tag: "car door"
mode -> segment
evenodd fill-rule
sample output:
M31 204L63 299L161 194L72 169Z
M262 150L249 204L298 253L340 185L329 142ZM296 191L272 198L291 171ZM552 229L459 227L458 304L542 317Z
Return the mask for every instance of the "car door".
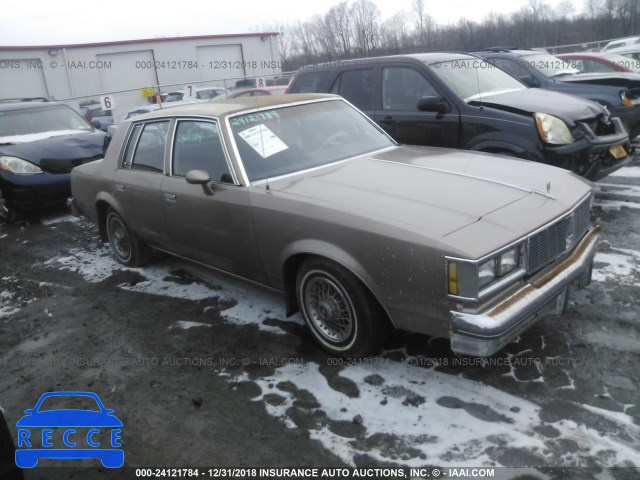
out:
M190 259L257 281L263 281L263 276L256 246L251 205L248 190L245 186L239 185L232 169L221 137L218 123L213 119L177 119L170 158L170 175L164 177L162 185L162 204L173 252ZM209 174L211 182L203 185L186 183L186 173L193 170L204 170Z
M126 146L118 168L114 174L112 191L115 198L127 223L141 239L150 244L161 247L167 245L167 237L162 210L162 200L161 187L164 171L167 137L170 121L165 119L161 120L135 123L130 131Z
M460 135L460 120L459 113L456 107L448 102L426 77L423 73L412 66L400 65L391 65L382 67L381 76L381 101L373 119L397 141L404 144L438 146L455 148L459 147ZM440 97L447 105L448 111L442 112L418 110L418 101L424 97Z

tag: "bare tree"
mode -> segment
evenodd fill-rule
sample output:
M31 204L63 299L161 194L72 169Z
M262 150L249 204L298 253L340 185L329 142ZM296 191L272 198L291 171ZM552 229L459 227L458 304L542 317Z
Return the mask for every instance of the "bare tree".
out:
M409 49L412 45L412 41L406 12L400 11L385 21L380 27L382 48L391 51L399 52Z
M352 24L349 12L349 6L347 1L343 1L338 4L330 8L327 14L327 20L332 30L336 36L338 52L342 56L348 58L352 53Z
M380 12L377 6L370 0L356 0L352 5L350 10L353 20L356 47L359 53L363 55L368 55L375 50L379 43L379 22Z

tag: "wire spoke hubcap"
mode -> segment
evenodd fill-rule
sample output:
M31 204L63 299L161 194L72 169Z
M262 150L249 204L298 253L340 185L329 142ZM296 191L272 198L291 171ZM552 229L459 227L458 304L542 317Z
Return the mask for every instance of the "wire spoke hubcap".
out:
M111 242L114 249L116 253L120 258L125 259L129 257L131 249L131 245L129 237L127 233L122 225L119 221L112 219L111 224Z
M350 302L346 294L341 287L329 278L322 276L313 276L306 284L304 290L304 298L309 318L320 334L332 342L339 343L346 341L351 336L354 326L354 316Z

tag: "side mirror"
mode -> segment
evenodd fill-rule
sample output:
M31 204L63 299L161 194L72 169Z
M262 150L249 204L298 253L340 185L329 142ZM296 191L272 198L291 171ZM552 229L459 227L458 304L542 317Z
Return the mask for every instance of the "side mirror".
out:
M192 184L201 185L203 188L206 194L211 195L215 194L209 183L211 180L209 173L203 170L191 170L186 173L185 178L188 184Z
M100 121L98 120L93 120L91 123L92 126L97 129L100 129L102 125Z
M530 87L539 87L540 85L539 81L530 75L529 74L525 74L518 77L517 77L519 81Z
M445 113L449 112L450 110L449 104L440 96L424 96L419 99L417 103L417 109L420 111L430 112Z

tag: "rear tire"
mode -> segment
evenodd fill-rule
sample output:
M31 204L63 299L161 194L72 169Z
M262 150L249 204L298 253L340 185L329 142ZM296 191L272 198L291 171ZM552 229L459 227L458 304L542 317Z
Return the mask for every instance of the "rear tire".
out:
M373 296L355 276L344 268L330 261L318 257L304 261L297 274L296 295L300 309L307 325L316 341L331 354L349 358L366 356L379 350L388 333L389 324L384 312Z
M118 262L129 267L137 267L143 265L149 261L151 257L151 251L149 247L138 239L135 235L129 228L121 216L114 210L109 207L105 221L107 234L112 253Z

